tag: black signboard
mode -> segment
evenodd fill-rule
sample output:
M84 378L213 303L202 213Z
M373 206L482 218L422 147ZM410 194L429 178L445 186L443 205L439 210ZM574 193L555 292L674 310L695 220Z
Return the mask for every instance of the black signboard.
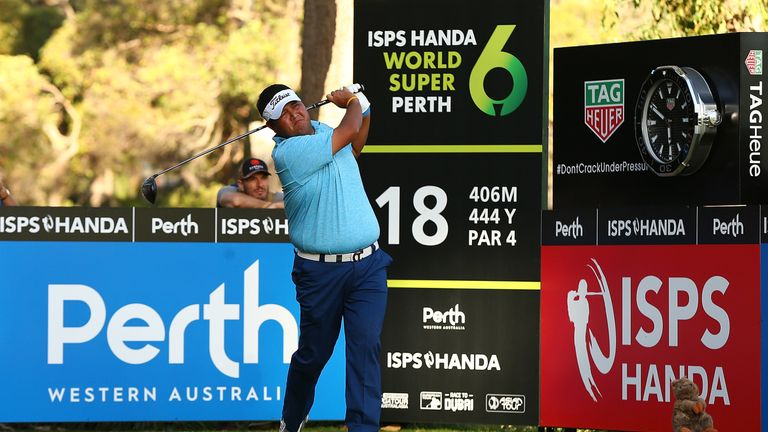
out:
M597 239L597 212L593 209L566 209L556 212L542 212L542 245L591 245L596 243Z
M46 207L6 207L0 215L0 240L47 241L94 241L129 242L289 242L287 221L284 211L279 209L206 209L172 208L96 208L70 207L66 208Z
M133 221L132 208L66 208L44 207L5 207L0 214L0 240L47 241L133 241Z
M516 280L537 281L539 276L539 233L535 230L539 225L540 202L539 171L540 154L468 154L454 157L459 165L468 170L457 170L455 164L441 164L442 155L426 154L378 154L362 156L361 160L362 170L366 178L366 187L381 226L381 239L395 259L390 269L390 278L405 279ZM392 176L392 166L397 166L397 172L410 173L402 176Z
M602 245L611 244L696 244L697 229L696 208L690 207L675 207L673 208L602 208L598 210L598 244Z
M273 209L243 209L221 208L216 211L217 223L217 242L289 242L287 220L284 212Z
M547 75L545 22L548 9L548 1L525 2L519 1L485 0L468 5L457 1L424 0L416 2L402 2L387 0L362 0L355 3L354 80L363 83L372 105L373 120L368 145L439 145L542 144Z
M554 50L553 207L717 205L753 204L765 202L768 192L763 186L768 170L764 153L765 95L763 80L763 52L768 46L768 33L742 33L564 48Z
M540 250L540 215L542 200L542 154L546 140L547 24L549 2L483 1L469 5L463 2L428 0L416 2L362 0L355 3L354 81L363 83L372 107L371 131L363 154L357 161L382 231L379 242L395 259L389 270L388 308L382 339L383 394L382 416L385 421L419 421L536 424L538 420L538 313Z
M151 209L136 208L136 231L135 240L143 242L167 242L172 241L195 242L216 242L215 219L215 209L207 209L156 208Z
M768 231L768 218L761 216L761 206L703 206L701 207L659 207L572 209L562 209L542 212L542 244L546 246L553 245L660 245L683 244L695 245L704 244L760 244L760 235L765 236Z
M539 320L523 319L539 309L539 291L527 290L512 293L504 290L475 290L469 285L466 289L443 290L421 289L397 290L394 305L389 306L387 327L396 321L399 332L385 331L382 340L383 417L393 420L411 422L434 422L509 423L523 419L530 424L538 424L538 350Z
M728 206L726 207L702 207L698 209L698 243L703 244L758 244L760 240L760 220L759 216L760 206Z

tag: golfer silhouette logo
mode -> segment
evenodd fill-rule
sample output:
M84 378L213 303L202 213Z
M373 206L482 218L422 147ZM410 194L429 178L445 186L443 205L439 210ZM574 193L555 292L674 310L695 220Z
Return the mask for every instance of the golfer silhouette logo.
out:
M616 333L613 309L608 285L604 273L596 260L592 259L593 265L586 265L592 272L600 292L589 291L589 284L584 278L579 281L577 290L572 290L567 293L567 306L569 319L573 324L574 329L573 340L577 364L584 387L593 401L597 402L597 395L603 397L592 375L592 362L600 373L607 374L613 366L616 352ZM590 304L587 296L602 296L605 314L608 342L608 355L604 354L589 324L590 312ZM589 337L589 344L587 344L587 333Z

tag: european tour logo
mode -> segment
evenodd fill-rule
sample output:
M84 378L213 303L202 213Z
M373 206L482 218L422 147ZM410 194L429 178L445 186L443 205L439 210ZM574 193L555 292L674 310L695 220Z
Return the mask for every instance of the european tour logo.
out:
M624 106L625 96L625 87L624 79L611 79L609 80L587 81L584 84L584 98L585 102L584 113L584 122L595 135L604 143L608 140L624 121L625 117L625 110Z

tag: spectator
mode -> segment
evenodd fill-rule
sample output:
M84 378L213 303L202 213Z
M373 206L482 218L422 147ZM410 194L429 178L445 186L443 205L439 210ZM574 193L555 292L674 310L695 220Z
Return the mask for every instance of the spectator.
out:
M9 206L17 206L18 204L11 194L10 190L6 187L1 178L0 179L0 207Z
M269 178L270 174L266 164L263 160L255 158L250 158L243 161L240 172L240 176L235 184L222 187L217 194L217 207L240 208L284 208L282 198L282 193L274 194L270 199L269 182Z

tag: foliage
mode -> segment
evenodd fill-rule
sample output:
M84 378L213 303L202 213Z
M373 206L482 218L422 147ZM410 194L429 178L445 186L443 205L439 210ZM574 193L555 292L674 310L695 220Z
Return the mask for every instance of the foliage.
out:
M24 14L22 18L20 32L14 44L14 53L28 55L37 61L40 49L50 37L55 30L63 24L64 17L60 11L49 7L34 7Z
M0 54L8 55L13 53L13 48L21 30L24 13L28 10L28 6L21 0L0 0Z
M269 82L283 82L295 86L299 82L302 0L54 0L0 0L0 163L0 173L24 205L137 205L137 190L143 179L192 155L244 132L258 116L253 108L259 91ZM552 47L558 46L731 31L764 29L768 15L765 0L551 0ZM248 141L236 143L158 178L161 203L175 205L212 205L216 187L229 179L234 165L250 151Z
M606 11L607 22L612 26L617 26L621 19L619 11L628 4L636 10L643 9L652 18L646 24L628 33L633 39L653 39L663 37L675 37L745 31L762 31L768 23L768 17L765 0L724 0L720 1L708 0L608 0Z
M553 0L550 13L550 39L552 47L592 44L607 40L611 37L610 30L599 24L598 18L602 16L605 5L604 1L586 0Z
M30 57L0 55L0 134L3 138L0 142L0 171L5 171L4 178L8 184L12 178L20 192L36 182L36 171L44 168L51 144L43 129L59 122L60 117L54 96L44 90L49 84L45 77L39 73Z
M17 47L28 56L0 56L0 132L5 138L0 144L0 174L12 188L23 205L138 205L138 188L145 177L245 131L257 116L252 107L261 88L279 77L284 78L284 44L294 43L299 12L288 0L175 0L159 2L152 0L122 0L106 2L99 0L57 1L55 9L36 1L0 0L0 41ZM240 142L159 178L160 197L175 205L212 206L218 185L228 180L232 166L244 156L246 143ZM297 68L289 69L291 84L298 81ZM33 175L43 166L47 167L43 176Z

